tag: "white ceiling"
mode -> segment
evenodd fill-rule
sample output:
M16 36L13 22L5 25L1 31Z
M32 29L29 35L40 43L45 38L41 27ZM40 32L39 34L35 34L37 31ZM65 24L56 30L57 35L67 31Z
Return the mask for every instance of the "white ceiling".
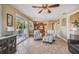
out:
M33 20L37 21L38 20L40 19L40 21L45 20L56 20L64 13L68 13L66 14L73 12L73 11L78 9L79 7L79 5L75 4L60 4L60 6L55 8L51 8L49 9L53 12L51 13L50 14L46 12L41 12L43 13L38 14L38 11L41 9L37 8L32 8L32 6L37 6L41 4L14 4L11 6L13 6L20 11L26 15L27 15L33 18Z

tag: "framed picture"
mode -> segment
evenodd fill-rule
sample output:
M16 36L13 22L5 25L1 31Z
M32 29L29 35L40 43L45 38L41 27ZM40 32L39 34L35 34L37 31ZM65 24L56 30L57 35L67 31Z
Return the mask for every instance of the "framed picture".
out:
M13 26L13 16L9 14L7 14L7 26Z
M66 18L63 18L62 21L62 26L66 26Z

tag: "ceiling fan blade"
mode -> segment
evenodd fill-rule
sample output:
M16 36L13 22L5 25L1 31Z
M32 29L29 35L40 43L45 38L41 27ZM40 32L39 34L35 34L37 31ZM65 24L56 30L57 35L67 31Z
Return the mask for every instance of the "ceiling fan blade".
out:
M40 13L44 10L41 10L37 13Z
M52 13L51 12L48 8L48 13Z
M34 8L43 8L40 6L31 6Z
M48 6L50 8L55 7L59 7L59 4L55 4Z
M42 4L42 8L46 8L48 5L49 4Z

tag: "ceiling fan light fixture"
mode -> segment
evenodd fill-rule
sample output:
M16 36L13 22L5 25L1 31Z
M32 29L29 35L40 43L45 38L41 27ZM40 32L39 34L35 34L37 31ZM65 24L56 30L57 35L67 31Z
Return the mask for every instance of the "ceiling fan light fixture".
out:
M42 4L42 6L31 6L34 8L41 8L41 10L37 13L41 13L42 11L46 12L51 13L51 10L48 9L51 8L55 7L53 8L58 7L59 7L59 4L54 4L50 5L46 4Z

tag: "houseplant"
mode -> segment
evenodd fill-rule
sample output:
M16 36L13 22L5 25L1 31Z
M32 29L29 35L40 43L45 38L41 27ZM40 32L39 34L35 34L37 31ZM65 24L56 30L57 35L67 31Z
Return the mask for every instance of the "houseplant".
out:
M18 26L17 27L19 35L22 35L24 32L25 27L26 28L25 22L18 22Z
M79 21L77 20L75 20L74 23L73 21L74 27L79 27Z

